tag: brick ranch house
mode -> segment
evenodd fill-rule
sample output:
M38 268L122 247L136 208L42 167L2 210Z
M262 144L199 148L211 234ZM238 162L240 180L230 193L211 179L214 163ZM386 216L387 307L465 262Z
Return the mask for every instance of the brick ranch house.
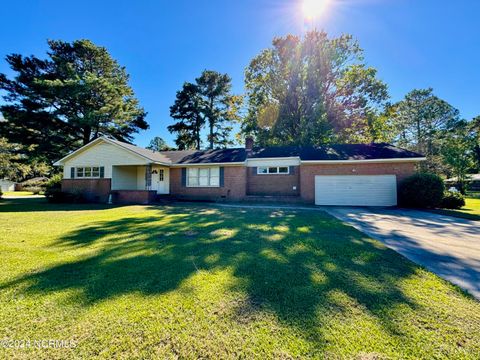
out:
M295 201L320 205L393 206L397 204L397 184L406 177L414 173L419 162L425 160L423 156L385 143L371 144L346 144L315 147L272 147L262 148L254 147L253 139L247 138L245 148L208 150L166 151L156 152L107 138L101 137L73 152L54 164L63 168L62 190L68 192L81 192L90 200L104 202L111 200L121 203L152 203L160 196L168 196L176 199L242 201L260 197Z

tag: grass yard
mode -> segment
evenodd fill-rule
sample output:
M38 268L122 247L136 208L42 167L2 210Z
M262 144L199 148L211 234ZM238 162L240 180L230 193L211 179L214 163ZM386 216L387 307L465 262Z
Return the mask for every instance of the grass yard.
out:
M467 196L473 198L480 199L480 192L467 192Z
M35 194L33 192L25 191L8 191L3 193L3 196L7 197L12 196L30 196Z
M202 205L108 207L89 205L49 205L42 199L0 200L0 339L42 339L75 340L77 347L69 349L0 349L0 358L231 358L288 359L292 358L349 359L478 359L480 355L480 303L453 286L350 227L321 212L226 209Z
M448 209L435 210L435 212L456 217L464 218L474 220L480 220L480 198L474 197L465 198L466 205L462 209L456 210L446 210Z

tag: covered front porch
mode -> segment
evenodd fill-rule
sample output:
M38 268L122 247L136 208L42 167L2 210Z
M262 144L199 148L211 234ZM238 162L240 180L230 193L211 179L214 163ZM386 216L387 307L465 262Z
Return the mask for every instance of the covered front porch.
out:
M149 165L114 165L112 168L112 180L111 184L112 198L112 202L123 203L140 203L144 204L154 202L158 195L166 194L170 194L169 173L169 168L159 165L151 164Z

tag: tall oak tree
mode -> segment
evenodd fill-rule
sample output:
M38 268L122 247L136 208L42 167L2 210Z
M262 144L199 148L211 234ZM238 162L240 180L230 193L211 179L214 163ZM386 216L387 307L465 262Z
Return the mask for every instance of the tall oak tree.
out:
M386 85L377 78L375 69L365 64L362 50L354 39L349 35L343 35L337 38L330 38L324 31L309 31L303 38L291 35L274 39L272 47L263 51L251 61L245 72L245 78L248 101L248 113L242 125L242 133L256 135L258 143L265 145L289 145L317 145L329 142L368 142L380 137L378 133L372 134L371 130L377 130L381 128L376 122L384 121L384 117L378 116L388 96Z

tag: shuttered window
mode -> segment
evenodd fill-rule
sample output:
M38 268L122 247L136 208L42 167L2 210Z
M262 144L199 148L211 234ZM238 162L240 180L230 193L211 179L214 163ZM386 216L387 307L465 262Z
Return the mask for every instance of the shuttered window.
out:
M186 184L187 187L220 187L220 167L192 167L187 169L186 174L187 175Z

